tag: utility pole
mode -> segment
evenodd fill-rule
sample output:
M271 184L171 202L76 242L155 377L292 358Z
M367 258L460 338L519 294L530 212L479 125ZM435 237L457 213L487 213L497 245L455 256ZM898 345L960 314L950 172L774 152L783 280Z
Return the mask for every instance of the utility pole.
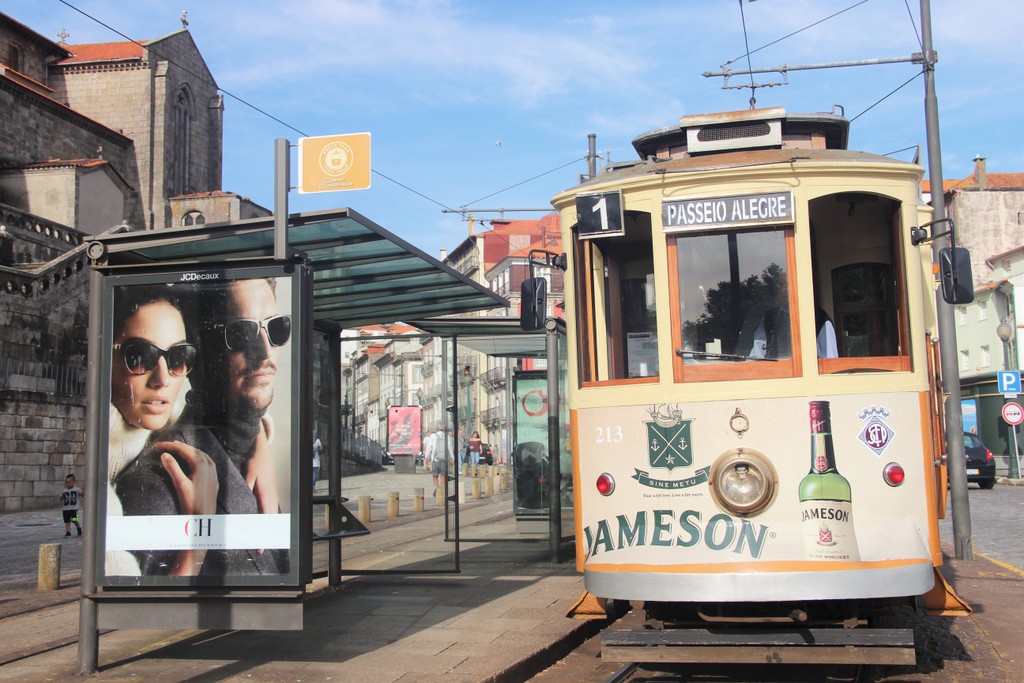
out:
M940 362L943 390L947 397L945 403L945 419L947 463L949 474L952 506L955 555L957 559L973 560L972 535L966 473L965 448L963 437L962 409L954 315L951 305L944 303L936 291L936 310L940 344ZM932 46L930 0L921 0L922 43L925 85L925 108L929 171L933 222L946 219L937 101L934 79L934 69L937 58ZM939 262L940 250L949 246L948 231L932 241L933 262Z

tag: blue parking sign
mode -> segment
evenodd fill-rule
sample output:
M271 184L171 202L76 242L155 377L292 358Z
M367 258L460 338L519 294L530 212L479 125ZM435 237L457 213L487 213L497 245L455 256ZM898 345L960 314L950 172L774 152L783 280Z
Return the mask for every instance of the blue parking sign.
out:
M1010 371L997 371L998 392L1004 394L1012 394L1014 395L1022 393L1020 370L1012 370Z

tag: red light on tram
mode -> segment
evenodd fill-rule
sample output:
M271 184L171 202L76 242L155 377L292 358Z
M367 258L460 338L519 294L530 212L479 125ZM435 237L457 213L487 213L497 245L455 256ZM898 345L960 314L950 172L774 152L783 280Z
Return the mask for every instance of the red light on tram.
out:
M608 496L615 490L615 482L613 477L607 473L602 473L597 479L596 484L596 488L601 495Z
M896 463L888 463L883 470L883 479L889 486L894 487L901 485L904 481L906 476L905 470L901 466Z

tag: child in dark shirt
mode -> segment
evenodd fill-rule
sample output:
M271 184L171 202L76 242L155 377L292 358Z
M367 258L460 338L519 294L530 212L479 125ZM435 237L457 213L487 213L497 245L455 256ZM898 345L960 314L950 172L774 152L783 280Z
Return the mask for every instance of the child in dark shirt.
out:
M65 487L60 496L63 508L63 516L66 532L64 537L70 537L70 532L71 524L74 523L78 535L82 536L82 529L78 518L78 514L81 507L81 501L83 494L80 488L76 486L76 477L72 474L68 474L65 479Z

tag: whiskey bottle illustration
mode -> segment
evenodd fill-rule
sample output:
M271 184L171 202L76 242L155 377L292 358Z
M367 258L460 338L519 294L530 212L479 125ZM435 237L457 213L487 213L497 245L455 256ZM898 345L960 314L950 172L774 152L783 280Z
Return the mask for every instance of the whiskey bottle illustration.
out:
M811 468L800 484L799 489L803 542L806 558L813 559L847 561L859 561L859 551L853 524L851 487L848 480L837 469L831 429L830 404L826 401L811 401L809 405L811 440Z

